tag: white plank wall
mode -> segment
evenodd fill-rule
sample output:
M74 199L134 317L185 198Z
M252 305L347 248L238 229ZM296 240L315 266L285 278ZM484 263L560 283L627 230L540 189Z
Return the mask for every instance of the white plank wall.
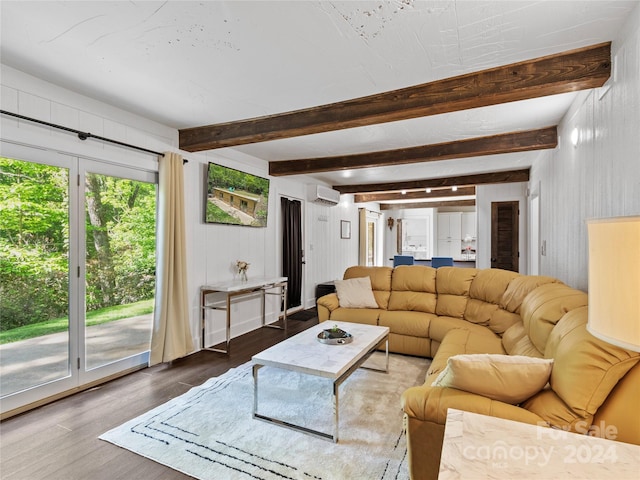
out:
M625 27L612 45L612 52L614 77L609 89L599 89L582 96L563 120L559 128L560 146L533 165L530 185L540 185L540 241L546 243L546 255L540 257L540 273L558 278L572 286L586 291L588 284L587 220L593 218L640 215L640 6L630 17ZM574 127L579 133L579 139L575 148L570 139Z

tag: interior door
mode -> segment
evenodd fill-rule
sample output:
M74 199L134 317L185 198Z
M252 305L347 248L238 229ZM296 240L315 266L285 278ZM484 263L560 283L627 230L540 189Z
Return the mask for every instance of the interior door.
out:
M496 268L518 272L519 268L519 253L518 249L519 241L519 201L508 201L506 202L492 202L491 207L491 268Z
M282 275L288 278L287 299L287 310L293 312L301 309L302 305L303 279L303 265L305 264L303 242L302 200L292 199L282 196L281 201L282 237Z

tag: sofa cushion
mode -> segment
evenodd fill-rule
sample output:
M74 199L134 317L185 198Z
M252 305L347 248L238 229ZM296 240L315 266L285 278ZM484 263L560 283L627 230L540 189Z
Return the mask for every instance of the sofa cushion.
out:
M382 311L379 318L379 325L389 327L391 333L395 333L403 335L414 336L424 338L429 338L429 333L428 335L431 320L436 316L433 314L420 312L404 311Z
M560 283L547 283L537 288L527 295L522 303L521 314L525 330L531 341L540 352L545 352L547 340L556 323L568 312L576 308L587 305L588 299L587 294Z
M629 412L637 412L638 402L640 395L640 362L630 370L616 385L605 401L598 409L592 423L599 428L593 432L598 436L611 439L615 434L615 440L627 443L640 444L640 417L636 414L635 421L629 421ZM616 426L616 432L612 433L609 426Z
M609 344L594 337L586 330L587 314L587 307L581 307L568 312L557 324L550 335L544 357L555 359L549 383L552 389L540 393L525 402L524 407L542 417L552 425L559 426L568 426L575 431L589 426L595 413L617 383L640 359L640 353L628 351Z
M544 354L537 349L530 340L524 328L522 321L519 321L504 332L502 336L502 343L505 350L509 355L524 355L539 358L543 358Z
M521 318L519 314L510 312L501 308L500 308L492 312L491 317L489 321L488 328L495 333L501 335L508 329L513 325L521 322Z
M486 302L481 300L470 298L467 303L464 315L464 320L483 326L488 326L493 313L500 308L498 305Z
M440 388L423 385L418 387L411 387L402 394L401 400L404 411L410 419L415 419L444 426L447 419L447 410L451 408L536 425L544 422L540 417L522 408L468 392L451 388ZM420 447L426 450L434 447L428 444L424 444ZM508 440L508 432L505 432L505 440ZM500 446L498 454L503 450Z
M548 381L554 359L542 359L524 356L499 355L491 354L466 354L453 356L448 359L446 368L438 376L431 386L447 387L454 388L485 396L492 399L516 405L542 390Z
M436 307L436 269L431 267L423 266L398 266L393 270L392 279L392 289L389 301L388 310L418 311L428 313L435 313Z
M379 308L372 291L370 278L366 276L359 278L354 278L343 280L335 280L336 293L338 297L340 307L347 308Z
M594 414L620 379L640 360L640 353L629 351L607 343L591 335L586 329L588 307L583 307L567 313L553 331L549 339L545 357L556 359L550 382L552 389L568 404L575 410L583 410L590 414Z
M449 331L439 345L426 375L428 385L430 385L438 374L446 367L448 359L455 355L466 354L487 353L504 354L505 352L501 344L500 338L490 332L486 328L476 327L481 333L462 328L456 328Z
M346 269L343 279L357 278L366 276L370 277L373 293L379 308L387 310L391 287L391 280L393 269L392 267L379 267L353 266Z
M512 280L520 276L518 273L505 270L504 269L487 269L479 270L471 283L469 293L470 298L480 300L497 305L500 303L505 291Z
M436 314L441 315L458 318L463 318L469 294L469 290L473 279L479 270L472 268L442 267L437 269L436 276L436 285L438 295L436 309Z
M520 277L519 273L498 269L479 270L471 283L469 297L464 315L465 320L488 327L495 333L501 334L512 325L520 320L519 316L500 308L500 303L506 290L512 281Z
M521 304L526 296L533 290L542 285L549 283L561 283L560 281L551 277L543 276L524 275L513 278L510 282L499 302L501 307L506 310L513 313L520 313Z
M442 342L446 335L453 329L464 329L468 330L476 335L490 336L493 337L495 336L490 330L483 326L471 323L463 319L444 316L434 316L430 322L429 337L438 342Z
M383 310L379 309L362 309L342 308L338 308L332 311L330 316L330 320L335 321L340 321L358 323L373 325L378 325L378 318Z
M429 339L424 337L420 337L391 333L389 335L389 352L399 352L405 355L410 355L420 357L431 357L431 343Z

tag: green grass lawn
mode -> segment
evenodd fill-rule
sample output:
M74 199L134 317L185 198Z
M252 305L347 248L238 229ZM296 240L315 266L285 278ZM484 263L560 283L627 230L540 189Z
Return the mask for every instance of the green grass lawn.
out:
M154 299L149 299L126 305L120 305L101 309L86 313L86 325L91 326L131 317L153 313ZM68 318L65 317L20 327L6 331L0 332L0 344L10 343L49 334L68 331Z

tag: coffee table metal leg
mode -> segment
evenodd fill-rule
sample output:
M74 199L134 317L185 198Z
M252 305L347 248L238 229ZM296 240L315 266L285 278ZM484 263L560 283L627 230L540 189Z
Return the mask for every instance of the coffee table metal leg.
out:
M257 419L302 432L316 436L324 439L333 440L334 443L338 441L338 390L340 383L344 380L343 376L334 383L333 397L334 407L334 426L333 431L331 434L298 425L272 417L258 413L258 371L263 365L253 364L254 395L253 418Z
M385 351L386 363L385 372L388 373L389 369L389 341L387 336L385 343Z
M263 366L256 364L254 364L252 369L253 373L254 392L253 405L253 418L256 418L257 411L258 397L258 370Z
M339 385L335 381L333 384L333 401L334 417L333 440L334 444L338 442L339 417Z

